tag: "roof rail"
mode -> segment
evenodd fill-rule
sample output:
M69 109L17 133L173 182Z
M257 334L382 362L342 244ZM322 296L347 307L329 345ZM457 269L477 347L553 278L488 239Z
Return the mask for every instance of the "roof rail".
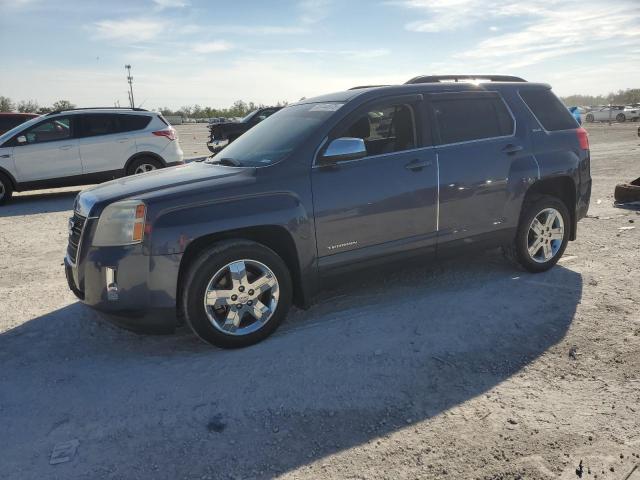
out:
M82 107L80 108L73 108L53 111L46 114L47 115L59 114L59 113L71 111L88 110L121 110L142 111L147 112L148 110L142 108L134 107L135 108L127 107Z
M418 76L413 78L406 82L406 84L434 83L438 83L444 81L452 81L456 82L468 80L486 80L494 82L527 82L520 77L504 75L430 75L428 76Z
M357 86L349 88L349 90L354 90L359 89L370 88L381 87L390 86L388 85L363 85L361 86Z

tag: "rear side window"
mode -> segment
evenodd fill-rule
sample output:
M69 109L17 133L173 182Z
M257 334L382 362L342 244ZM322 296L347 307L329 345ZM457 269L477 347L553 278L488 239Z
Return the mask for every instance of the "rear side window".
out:
M552 131L574 129L578 127L574 118L562 102L549 90L523 90L519 92L521 97L546 131Z
M152 117L141 115L109 114L88 114L82 116L82 137L88 137L121 133L143 129L150 123Z
M453 94L442 98L433 97L432 106L440 137L441 144L447 144L512 135L514 131L514 121L504 103L497 95Z
M0 114L0 131L6 131L10 130L16 126L30 119L27 117L23 117L1 116Z

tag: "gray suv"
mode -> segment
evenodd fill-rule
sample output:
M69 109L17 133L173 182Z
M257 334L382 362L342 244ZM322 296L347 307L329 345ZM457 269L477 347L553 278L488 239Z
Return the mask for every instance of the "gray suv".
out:
M108 182L79 193L69 227L69 242L65 261L68 284L78 298L129 328L147 331L171 331L184 320L203 340L222 347L242 347L258 342L277 330L293 303L303 308L309 305L325 279L359 268L390 261L403 265L408 257L437 258L459 249L503 247L506 256L530 272L542 272L554 266L570 241L576 238L577 222L587 214L591 188L588 136L547 85L531 83L515 77L482 77L486 82L466 82L480 76L417 77L403 85L364 87L305 100L282 109L256 126L212 159Z

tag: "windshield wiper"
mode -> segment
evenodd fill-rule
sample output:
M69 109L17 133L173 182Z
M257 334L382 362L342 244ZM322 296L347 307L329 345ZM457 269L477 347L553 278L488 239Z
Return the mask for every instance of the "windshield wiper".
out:
M217 164L226 166L241 167L242 163L236 159L235 159L227 157L219 159L215 158L209 161L208 163L213 164Z

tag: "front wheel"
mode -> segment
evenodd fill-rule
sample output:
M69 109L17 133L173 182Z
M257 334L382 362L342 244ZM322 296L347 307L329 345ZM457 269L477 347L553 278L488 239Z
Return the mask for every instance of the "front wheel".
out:
M275 252L263 245L245 240L233 240L220 243L203 252L188 269L182 297L182 313L193 331L204 341L222 348L237 348L252 345L262 340L274 332L286 317L292 301L292 284L290 274L285 263Z
M570 217L566 205L556 197L544 195L540 196L524 205L518 229L514 243L504 249L506 256L527 270L534 273L546 271L555 265L563 254L568 242L570 225Z
M616 121L622 123L624 123L626 120L626 116L624 114L620 113L616 116Z
M8 202L12 196L13 190L12 185L9 179L4 175L0 172L0 206Z
M587 123L592 123L594 122L594 118L593 114L587 114L585 119Z

